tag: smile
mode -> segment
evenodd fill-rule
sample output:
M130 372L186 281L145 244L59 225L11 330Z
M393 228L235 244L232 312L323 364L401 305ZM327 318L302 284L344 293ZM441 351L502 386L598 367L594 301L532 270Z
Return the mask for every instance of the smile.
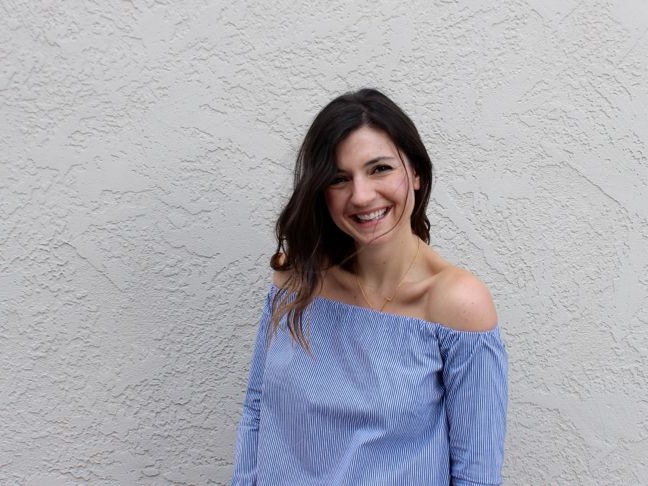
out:
M378 210L367 213L353 215L353 218L362 223L371 222L379 220L385 217L388 212L389 212L390 208L385 208Z

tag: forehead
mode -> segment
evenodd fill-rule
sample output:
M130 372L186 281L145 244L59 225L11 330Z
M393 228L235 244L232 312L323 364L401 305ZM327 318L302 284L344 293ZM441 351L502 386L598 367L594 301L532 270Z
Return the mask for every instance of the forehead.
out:
M363 126L353 131L343 140L338 145L336 149L336 160L338 167L342 169L349 165L362 164L378 157L399 157L398 151L394 143L384 131L367 126Z

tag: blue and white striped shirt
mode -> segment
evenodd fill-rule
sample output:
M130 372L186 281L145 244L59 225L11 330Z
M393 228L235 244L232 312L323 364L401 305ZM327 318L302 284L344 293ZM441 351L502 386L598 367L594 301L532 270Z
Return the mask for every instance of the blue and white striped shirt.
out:
M307 334L312 351L312 357L292 341L284 327L268 342L266 337L270 319L270 301L277 289L273 286L267 298L258 333L238 435L235 464L232 485L353 486L403 485L466 486L500 484L507 410L507 355L498 328L484 332L463 332L416 318L384 313L323 298L315 298L307 313L309 321Z

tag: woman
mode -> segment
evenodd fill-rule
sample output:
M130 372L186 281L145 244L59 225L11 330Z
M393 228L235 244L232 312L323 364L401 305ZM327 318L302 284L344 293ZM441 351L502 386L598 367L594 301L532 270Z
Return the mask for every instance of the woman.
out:
M335 98L317 115L298 153L293 192L277 223L278 248L270 264L276 272L260 324L238 436L233 485L499 485L506 420L506 353L500 337L494 305L486 287L470 273L451 265L428 246L430 225L425 213L432 184L432 164L414 124L396 104L376 90L365 89Z

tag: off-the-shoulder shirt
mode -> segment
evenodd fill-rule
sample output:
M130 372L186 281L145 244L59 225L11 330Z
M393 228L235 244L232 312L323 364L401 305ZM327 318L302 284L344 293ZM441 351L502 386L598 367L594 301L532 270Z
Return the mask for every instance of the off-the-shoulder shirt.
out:
M484 332L457 331L443 325L416 318L380 312L320 297L315 298L307 310L307 336L311 349L311 356L294 342L283 324L270 341L266 336L271 314L271 300L277 289L274 285L268 295L258 331L238 435L232 485L348 486L443 485L464 486L500 484L506 424L507 396L507 356L498 327Z

